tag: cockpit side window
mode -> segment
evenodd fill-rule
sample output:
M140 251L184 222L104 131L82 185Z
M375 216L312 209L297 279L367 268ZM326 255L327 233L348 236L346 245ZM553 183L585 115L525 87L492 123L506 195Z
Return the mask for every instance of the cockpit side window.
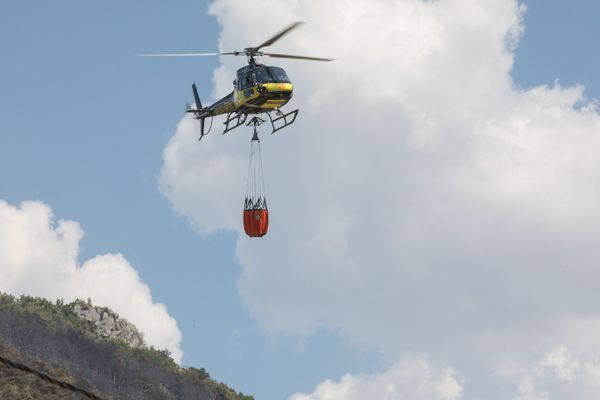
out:
M244 71L238 71L237 80L237 89L239 90L243 90L248 88L254 85L254 78L253 74L254 74L252 70L248 70Z
M245 89L250 87L253 86L253 76L252 72L248 72L243 76L242 85L241 89Z

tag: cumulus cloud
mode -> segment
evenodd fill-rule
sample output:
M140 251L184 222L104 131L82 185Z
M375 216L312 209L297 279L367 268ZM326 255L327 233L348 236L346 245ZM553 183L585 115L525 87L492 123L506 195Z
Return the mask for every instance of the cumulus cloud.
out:
M598 355L587 352L583 354L578 353L577 346L569 346L561 345L539 354L537 360L533 358L519 365L514 365L501 372L502 368L496 370L498 378L506 383L516 388L516 394L512 397L516 400L538 400L572 398L587 400L597 399L600 388L600 377L598 373L600 366Z
M524 90L511 81L514 49L524 31L524 7L515 0L350 0L331 2L272 0L248 3L215 0L210 9L221 25L220 48L229 51L259 44L281 26L265 22L262 10L269 9L270 21L304 20L310 22L273 46L273 52L335 57L333 64L281 61L296 85L294 97L287 108L300 107L298 123L271 137L263 134L263 158L270 210L270 233L259 241L246 238L241 230L241 209L250 132L242 129L222 137L209 136L198 145L192 119L184 118L165 150L161 186L175 208L203 235L222 228L239 232L236 252L243 269L238 286L247 308L267 331L307 335L322 327L340 332L354 344L379 350L389 364L405 353L427 353L456 367L466 378L465 394L489 395L492 384L489 370L507 353L531 358L577 335L586 341L588 351L598 351L599 339L581 334L598 316L597 301L600 255L597 248L600 226L597 205L600 201L600 118L595 100L585 98L583 86L563 87L557 82ZM244 60L224 58L214 74L215 98L230 91L232 76ZM514 397L515 387L493 390L500 399ZM534 396L544 396L524 379L521 392Z
M146 342L160 349L168 349L179 363L183 354L180 346L181 334L174 319L170 316L163 304L154 302L149 288L140 278L136 271L121 254L109 254L97 256L78 265L79 243L84 233L77 222L65 220L56 220L49 206L40 202L27 201L16 207L0 200L0 291L17 295L25 294L53 299L62 298L67 301L91 298L95 304L109 307L134 324L144 333Z
M456 400L462 398L462 387L460 379L452 369L433 366L422 356L416 357L406 357L392 366L389 370L377 375L361 375L357 376L345 375L338 383L328 380L319 385L313 393L307 395L299 394L292 396L289 400L359 400L370 399L393 400L409 399L414 400Z

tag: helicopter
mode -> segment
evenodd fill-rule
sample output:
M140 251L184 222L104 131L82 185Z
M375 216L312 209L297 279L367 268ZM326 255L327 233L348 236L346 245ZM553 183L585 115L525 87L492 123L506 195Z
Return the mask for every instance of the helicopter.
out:
M266 114L269 118L274 133L294 123L298 114L298 109L285 113L280 109L289 102L293 93L293 85L284 69L276 66L268 66L257 62L257 57L265 57L319 61L332 61L334 59L262 52L262 49L271 45L302 24L304 22L294 22L258 46L246 48L240 51L213 53L146 54L140 56L159 57L184 57L229 55L236 56L246 56L249 64L238 69L236 78L233 82L234 89L231 93L207 107L203 107L195 83L191 85L195 103L195 109L188 105L186 109L186 113L192 113L200 123L200 140L211 131L213 117L226 114L224 134L244 124L257 126L266 121L258 117L258 114ZM209 129L205 132L205 120L210 117L211 121ZM246 124L249 115L255 116Z

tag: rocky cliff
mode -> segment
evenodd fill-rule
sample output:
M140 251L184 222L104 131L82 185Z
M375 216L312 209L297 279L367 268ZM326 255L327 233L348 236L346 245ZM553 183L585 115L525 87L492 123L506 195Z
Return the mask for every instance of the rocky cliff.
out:
M77 300L69 305L77 316L84 320L91 322L96 328L96 332L100 337L109 339L122 340L134 348L141 348L146 347L142 333L138 331L136 327L120 317L113 311L105 307L100 307L94 306L88 301L87 303L81 300Z

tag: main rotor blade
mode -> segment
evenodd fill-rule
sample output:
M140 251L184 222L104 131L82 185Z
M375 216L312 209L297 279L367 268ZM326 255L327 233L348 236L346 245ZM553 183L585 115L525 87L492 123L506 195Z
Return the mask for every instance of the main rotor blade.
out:
M260 49L271 45L285 35L300 25L301 25L305 22L303 22L297 21L299 22L294 22L283 30L272 37L260 45L251 49L257 51Z
M267 53L262 53L263 56L267 56L275 58L299 59L303 60L320 61L334 61L334 59L316 57L300 56L283 54Z
M230 55L238 55L241 53L237 52L225 52L221 53L179 53L157 54L139 54L136 56L143 57L184 57L207 56Z

